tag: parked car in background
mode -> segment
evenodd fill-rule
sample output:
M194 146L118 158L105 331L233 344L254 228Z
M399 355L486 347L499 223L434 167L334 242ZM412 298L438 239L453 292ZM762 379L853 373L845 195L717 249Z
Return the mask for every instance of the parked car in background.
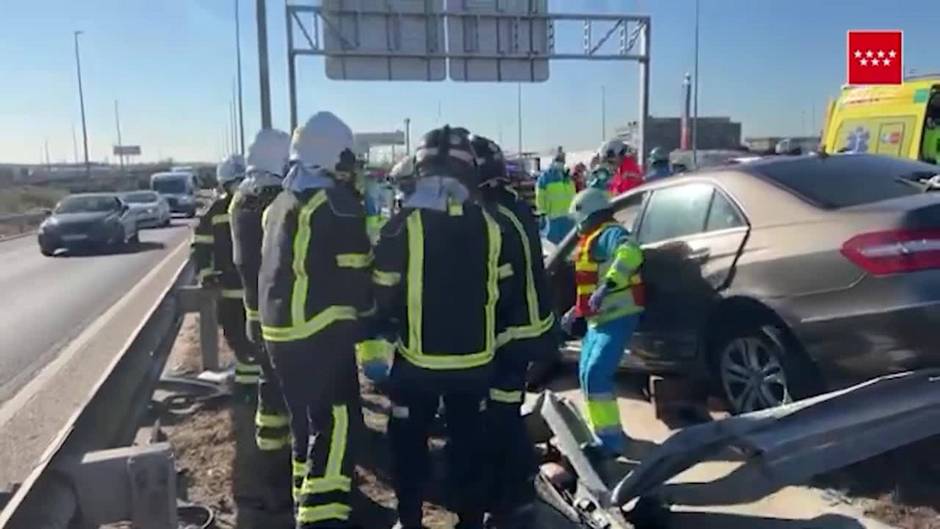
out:
M42 255L50 256L60 249L70 250L84 248L117 247L139 242L136 215L131 212L131 208L115 194L97 193L99 194L79 194L68 196L61 201L39 227L38 242Z
M937 166L914 161L870 155L774 157L673 178L642 186L614 199L615 219L633 233L646 252L642 275L647 291L647 308L624 361L625 367L657 373L679 373L707 379L722 392L736 413L765 408L880 375L912 369L940 366L940 213L940 196L927 184L938 172ZM571 232L547 261L560 313L572 305L575 291L571 257L577 236Z
M140 228L160 227L169 225L171 221L171 213L169 204L165 198L155 191L135 191L126 193L121 196L122 200L130 207L132 214L136 215L138 226Z
M162 172L151 175L151 188L166 199L170 207L171 212L182 214L189 218L195 217L197 207L195 178L190 172Z

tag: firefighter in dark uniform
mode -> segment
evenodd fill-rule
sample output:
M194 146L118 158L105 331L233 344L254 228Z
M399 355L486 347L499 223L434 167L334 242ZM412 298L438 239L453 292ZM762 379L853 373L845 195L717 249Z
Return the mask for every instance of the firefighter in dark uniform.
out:
M234 391L239 400L251 399L258 385L261 369L256 360L255 348L247 339L245 328L245 316L243 302L244 292L241 281L232 259L232 243L228 210L234 192L245 175L244 162L240 156L234 155L217 165L218 196L211 204L195 229L193 259L201 285L205 287L220 288L220 298L217 306L220 324L226 341L236 356L234 381L235 387Z
M383 227L376 249L373 276L377 313L356 353L367 377L381 383L386 376L391 406L388 433L392 450L394 485L398 500L399 528L422 528L422 504L429 471L428 437L441 397L445 405L450 475L455 486L454 509L459 518L458 529L482 528L486 497L486 456L485 413L498 332L503 320L497 304L503 294L514 292L511 259L504 255L500 225L478 202L475 160L466 132L446 126L427 133L415 156L417 177L402 203L402 209Z
M262 215L265 209L282 190L282 177L287 164L290 138L285 132L272 129L264 129L259 132L249 149L246 178L240 185L231 201L229 209L233 247L233 260L244 285L244 302L247 337L256 348L258 362L262 369L262 374L258 389L258 407L255 420L258 449L271 454L270 464L279 466L280 454L290 447L289 425L283 395L262 340L258 299L258 273L261 265ZM274 487L279 481L281 468L266 468L268 480Z
M283 388L290 415L296 460L306 460L305 472L296 501L296 528L351 527L351 496L355 458L351 438L361 430L362 418L355 351L360 315L373 307L371 279L372 251L365 224L365 210L348 182L356 164L350 128L332 113L320 112L295 131L291 148L291 166L282 191L265 213L263 253L259 281L262 333ZM313 434L313 444L304 442Z
M534 481L537 470L537 461L521 413L521 405L524 399L527 372L529 363L555 357L558 345L548 281L544 268L539 228L531 205L519 197L511 187L502 151L492 140L474 135L471 140L477 159L483 201L503 227L503 245L518 247L523 256L522 267L512 272L521 279L515 283L520 292L511 299L515 304L507 309L508 323L497 339L497 351L487 413L491 452L490 461L493 471L490 491L490 527L521 529L535 528L535 496Z

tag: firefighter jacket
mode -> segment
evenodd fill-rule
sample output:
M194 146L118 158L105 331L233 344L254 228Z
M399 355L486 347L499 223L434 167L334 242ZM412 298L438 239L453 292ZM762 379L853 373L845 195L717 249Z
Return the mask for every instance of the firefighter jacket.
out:
M224 193L214 200L196 227L194 241L193 258L200 282L209 276L213 276L218 280L223 298L242 299L243 295L241 280L232 258L232 242L228 210L232 199L232 194Z
M391 218L383 228L376 248L373 281L377 310L367 329L367 340L357 348L360 364L390 354L392 348L382 349L377 343L393 343L395 356L391 376L393 382L406 385L417 384L430 391L488 390L498 334L505 332L509 319L504 311L514 305L511 299L516 293L514 271L522 268L504 247L500 224L481 206L472 202L450 202L447 211L406 208Z
M232 239L232 251L233 261L244 286L244 301L247 325L247 334L250 340L257 345L262 343L258 297L258 274L261 266L262 226L262 214L267 207L278 195L283 188L279 185L251 186L246 181L239 188L231 200L229 209Z
M585 317L591 326L626 316L642 312L645 304L645 290L640 274L643 261L643 253L640 247L631 239L628 231L614 221L603 222L582 234L575 251L575 280L577 292L575 308L579 316ZM606 285L610 291L596 312L590 308L589 300L601 285Z
M355 343L358 337L358 319L373 307L370 272L372 263L371 245L365 231L365 213L357 197L345 185L326 189L311 189L300 192L285 190L270 205L264 215L264 234L261 265L258 281L263 338L267 342L291 342L309 339L333 326L347 326L349 331L341 333Z
M497 187L484 189L484 198L502 228L504 247L517 247L519 253L518 258L513 260L520 266L512 272L516 278L515 285L519 290L513 297L500 299L500 304L511 301L515 304L500 311L507 317L506 326L497 337L497 346L501 348L501 353L511 354L523 361L533 361L554 356L557 351L556 335L553 331L555 320L548 279L544 268L541 241L537 224L532 208L509 189Z

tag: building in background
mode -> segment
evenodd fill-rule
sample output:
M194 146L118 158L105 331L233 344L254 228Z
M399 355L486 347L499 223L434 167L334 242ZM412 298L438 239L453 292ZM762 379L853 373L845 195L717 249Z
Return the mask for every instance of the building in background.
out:
M699 150L722 149L739 149L741 145L742 130L741 123L732 121L730 117L698 117L698 127L697 146ZM651 148L658 146L670 151L679 149L681 145L682 120L678 117L650 117L647 123L647 136L646 145ZM625 127L616 128L616 136L625 142L635 145L638 129L636 122L631 122Z

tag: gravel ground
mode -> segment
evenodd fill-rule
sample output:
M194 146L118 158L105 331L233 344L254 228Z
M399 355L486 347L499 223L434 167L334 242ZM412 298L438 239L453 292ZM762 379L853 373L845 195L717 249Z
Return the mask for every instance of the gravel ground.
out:
M814 485L835 490L852 503L861 506L867 515L901 529L940 529L940 460L935 456L940 450L940 438L933 438L917 444L818 478ZM235 527L237 509L231 491L235 445L231 411L227 401L212 407L205 407L167 426L168 436L176 451L177 465L183 475L189 501L211 507L216 512L218 527ZM395 498L390 483L388 444L385 438L388 401L367 382L363 382L363 410L366 427L364 445L357 473L360 494L353 499L355 516L361 525L370 529L390 527L395 521ZM198 320L191 316L185 322L168 363L168 370L176 374L193 374L199 373ZM430 529L451 529L456 521L455 516L447 510L440 494L432 494L432 501L426 503L424 524ZM444 489L440 451L443 441L437 438L431 442L435 455L435 478L428 490L439 491ZM220 338L220 353L223 364L232 361L232 353ZM539 526L548 529L550 522Z

